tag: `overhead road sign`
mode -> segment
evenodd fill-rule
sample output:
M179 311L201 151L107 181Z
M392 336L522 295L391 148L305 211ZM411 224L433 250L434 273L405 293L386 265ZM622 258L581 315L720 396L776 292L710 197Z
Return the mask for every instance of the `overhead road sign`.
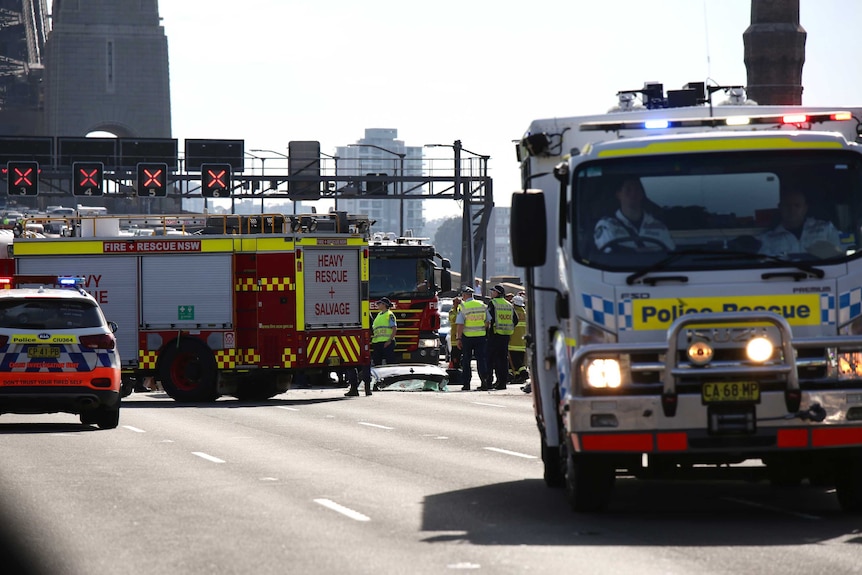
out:
M77 162L72 165L73 179L73 195L78 196L99 196L103 195L104 170L104 165L100 162Z
M11 196L36 196L38 193L38 178L39 166L38 162L30 161L11 161L7 163L7 194Z
M118 163L117 158L118 140L114 138L82 138L61 137L57 138L58 151L58 166L70 166L77 162L100 163L104 166L116 167Z
M139 163L137 166L136 190L139 197L163 197L167 196L167 188L168 182L167 178L168 166L166 163Z
M202 171L202 164L229 164L233 173L244 172L244 160L245 156L244 145L244 140L219 140L185 139L185 168L186 172Z

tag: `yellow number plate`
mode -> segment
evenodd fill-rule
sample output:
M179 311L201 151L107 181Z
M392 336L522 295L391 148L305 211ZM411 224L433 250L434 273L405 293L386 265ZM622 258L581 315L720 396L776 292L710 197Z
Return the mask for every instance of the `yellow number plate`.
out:
M759 386L757 382L705 382L702 387L702 398L704 403L723 402L756 402L760 400L759 390Z
M56 346L30 346L28 349L28 358L60 358L60 348Z

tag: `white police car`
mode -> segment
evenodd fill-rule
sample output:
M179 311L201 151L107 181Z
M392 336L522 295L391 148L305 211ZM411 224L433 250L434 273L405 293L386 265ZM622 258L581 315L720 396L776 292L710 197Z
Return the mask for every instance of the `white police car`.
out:
M0 413L49 413L62 412L78 414L82 424L95 424L102 429L110 429L118 426L121 398L121 364L114 335L117 325L107 321L95 299L76 285L76 279L57 278L57 283L72 286L67 288L44 287L0 289ZM32 280L16 277L16 285L30 285ZM11 285L11 278L1 278L0 283Z

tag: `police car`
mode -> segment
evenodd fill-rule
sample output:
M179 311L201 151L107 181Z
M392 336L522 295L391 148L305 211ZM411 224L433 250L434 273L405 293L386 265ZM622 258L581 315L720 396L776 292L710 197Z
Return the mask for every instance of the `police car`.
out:
M0 290L0 413L46 413L65 412L79 415L82 424L96 424L101 429L117 428L121 398L121 364L114 334L118 325L106 320L96 300L79 286L78 278L56 278L55 283L61 287L18 287ZM35 279L26 277L0 278L0 285L34 285Z

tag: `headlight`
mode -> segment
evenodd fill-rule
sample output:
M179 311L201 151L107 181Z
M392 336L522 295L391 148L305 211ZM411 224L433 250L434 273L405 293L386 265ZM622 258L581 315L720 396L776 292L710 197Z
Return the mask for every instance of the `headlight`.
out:
M586 376L587 384L594 388L618 388L621 384L621 372L618 360L612 359L596 359L588 362L586 370Z
M440 343L440 339L427 339L419 339L419 348L428 348L439 347Z
M773 356L774 350L774 346L770 340L764 337L754 337L746 344L746 354L751 361L762 363L768 360Z

